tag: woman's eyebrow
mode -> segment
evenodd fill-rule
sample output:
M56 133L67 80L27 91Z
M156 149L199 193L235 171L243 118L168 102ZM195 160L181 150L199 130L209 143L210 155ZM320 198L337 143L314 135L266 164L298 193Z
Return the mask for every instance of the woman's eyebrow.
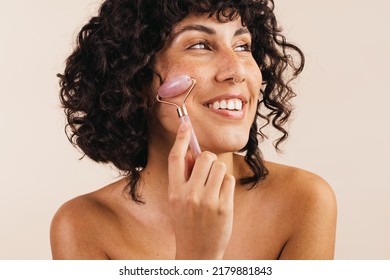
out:
M177 37L183 33L187 31L197 31L205 33L209 35L214 35L218 32L215 29L208 27L204 25L198 24L191 24L183 27L180 30L173 34L172 39L173 40ZM245 27L242 27L235 31L234 36L238 36L244 34L250 34L249 30Z
M237 36L245 34L250 34L250 33L247 27L243 27L239 29L234 33L234 36Z
M216 34L216 30L206 26L198 24L191 24L183 27L177 32L173 34L172 39L174 39L180 35L181 34L187 31L199 31L210 35L214 35Z

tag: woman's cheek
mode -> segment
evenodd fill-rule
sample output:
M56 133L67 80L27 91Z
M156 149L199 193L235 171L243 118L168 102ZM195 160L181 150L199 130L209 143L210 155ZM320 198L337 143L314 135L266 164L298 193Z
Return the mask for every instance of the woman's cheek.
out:
M172 133L176 133L180 125L180 121L177 112L176 108L172 105L165 104L161 104L158 111L157 112L156 117L158 118L158 122L161 124L162 128L165 132Z

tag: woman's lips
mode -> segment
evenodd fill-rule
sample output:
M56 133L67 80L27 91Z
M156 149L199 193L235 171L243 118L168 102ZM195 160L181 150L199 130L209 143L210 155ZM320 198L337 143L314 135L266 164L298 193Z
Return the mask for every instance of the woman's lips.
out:
M217 109L209 108L210 111L221 116L226 117L232 119L243 119L245 115L245 111L244 110L236 111L231 110Z
M238 93L231 93L229 94L225 94L219 95L215 97L204 102L205 105L210 104L212 104L217 101L220 102L224 100L227 101L236 99L242 101L242 103L247 103L247 100L242 94Z

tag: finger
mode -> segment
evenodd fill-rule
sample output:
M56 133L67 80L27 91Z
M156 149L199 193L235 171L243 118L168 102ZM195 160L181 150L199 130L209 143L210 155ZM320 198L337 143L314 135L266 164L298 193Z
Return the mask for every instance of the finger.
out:
M190 126L187 124L181 124L177 134L176 139L170 152L168 158L168 172L170 183L170 187L183 185L186 181L186 156L189 144L190 138Z
M195 158L192 152L193 151L187 150L187 153L185 158L186 164L185 180L188 181L192 173L193 168L195 163Z
M204 193L206 196L206 198L217 200L219 199L221 189L226 173L227 167L226 169L226 164L220 161L214 161L211 168L210 173L205 186Z
M205 185L208 179L213 162L218 158L215 154L205 151L207 152L202 152L196 159L189 182L192 186L196 186L204 188Z
M229 174L226 174L224 178L221 187L219 197L222 204L233 206L234 193L236 181L235 177Z

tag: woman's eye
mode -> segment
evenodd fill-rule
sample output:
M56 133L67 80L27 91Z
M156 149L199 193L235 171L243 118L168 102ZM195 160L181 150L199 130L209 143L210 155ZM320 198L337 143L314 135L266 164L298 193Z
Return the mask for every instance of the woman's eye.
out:
M200 42L199 42L190 46L189 49L206 49L206 50L210 49L209 44L206 42L202 42L204 41Z
M234 52L235 51L239 52L246 51L250 52L251 51L251 47L249 43L247 44L240 45L234 48Z

